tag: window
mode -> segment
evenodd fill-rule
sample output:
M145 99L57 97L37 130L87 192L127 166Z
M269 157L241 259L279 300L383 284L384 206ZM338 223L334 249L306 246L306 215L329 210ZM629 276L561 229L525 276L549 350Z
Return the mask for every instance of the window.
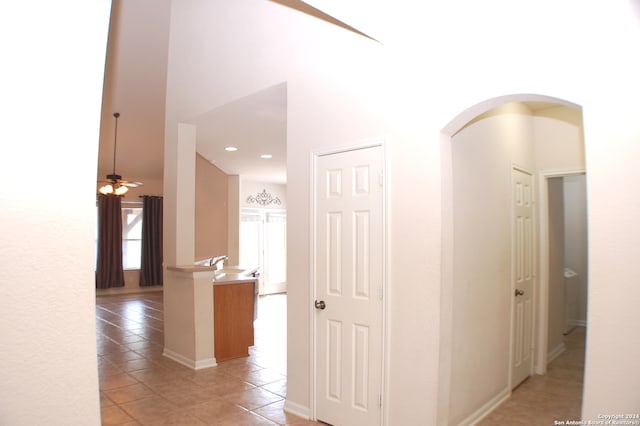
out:
M123 233L122 237L123 251L123 269L140 269L141 263L141 249L143 207L122 207L122 217ZM96 257L97 255L98 233L98 226L96 226L95 245L96 243ZM98 220L96 213L96 221Z
M143 209L139 207L122 207L122 219L123 233L122 237L123 251L123 267L125 270L130 269L140 269L141 264L142 230Z

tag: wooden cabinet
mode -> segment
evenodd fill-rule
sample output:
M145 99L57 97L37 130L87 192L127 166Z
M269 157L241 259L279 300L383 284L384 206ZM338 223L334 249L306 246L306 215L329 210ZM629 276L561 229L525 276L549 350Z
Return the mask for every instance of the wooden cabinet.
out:
M248 356L248 348L254 344L254 327L253 329L255 294L255 282L214 285L214 333L215 357L217 362Z

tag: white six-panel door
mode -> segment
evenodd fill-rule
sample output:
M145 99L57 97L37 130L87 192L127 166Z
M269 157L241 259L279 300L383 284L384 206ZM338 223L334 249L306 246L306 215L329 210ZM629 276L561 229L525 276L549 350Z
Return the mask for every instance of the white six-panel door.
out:
M321 156L316 159L315 186L315 307L315 351L316 419L333 425L377 425L381 420L383 244L382 148L378 146Z
M513 234L513 256L512 261L514 286L512 297L514 297L513 312L513 321L511 384L512 389L522 382L531 374L532 362L532 352L533 298L535 272L535 255L534 194L531 174L515 168L512 170Z

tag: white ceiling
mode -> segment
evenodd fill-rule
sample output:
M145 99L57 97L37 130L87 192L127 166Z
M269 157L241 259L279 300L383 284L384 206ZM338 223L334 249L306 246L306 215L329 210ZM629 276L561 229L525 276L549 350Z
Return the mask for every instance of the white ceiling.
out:
M141 0L134 2L114 0L110 28L105 77L98 166L98 180L113 172L114 112L121 113L118 123L116 170L124 179L143 182L147 180L162 181L164 166L164 149L166 78L171 0ZM197 151L227 174L239 174L243 180L277 183L286 183L286 82L248 96L202 114L189 122L197 126ZM237 152L226 152L224 148L231 145L239 148ZM260 154L272 154L272 159L260 159Z
M162 181L164 166L165 98L171 0L141 0L133 1L114 0L107 57L98 166L98 180L113 171L114 111L121 112L118 127L116 172L128 180L141 181L149 180ZM228 174L240 175L243 180L261 182L286 183L286 139L287 91L286 82L255 93L210 111L204 112L189 122L197 126L197 152ZM309 0L309 4L322 8L342 19L360 23L352 11L323 0ZM294 7L303 13L317 13L304 8L304 3L294 0L274 0L286 6ZM535 114L551 105L541 103L529 105ZM382 33L381 28L361 27L375 36ZM231 145L239 149L235 152L226 152L224 148ZM274 157L267 160L259 158L260 154L270 154ZM332 17L319 14L318 18L331 21ZM363 2L348 2L355 5Z
M245 97L203 114L190 123L197 125L197 152L227 174L240 175L243 180L261 182L286 183L286 115L287 111L286 82ZM238 150L234 152L224 151L226 146L235 146ZM265 153L273 157L269 159L260 158Z

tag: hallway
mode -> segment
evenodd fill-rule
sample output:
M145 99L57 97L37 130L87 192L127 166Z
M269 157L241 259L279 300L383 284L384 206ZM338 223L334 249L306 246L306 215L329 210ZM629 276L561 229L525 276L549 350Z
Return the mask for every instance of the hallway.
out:
M544 426L553 425L555 421L580 420L583 382L585 343L585 327L575 327L565 338L566 349L561 355L549 364L546 375L533 375L514 390L511 397L504 402L495 410L476 425L480 426L506 425L521 426Z
M234 425L311 425L316 423L285 413L283 409L286 393L286 295L261 296L258 309L259 316L255 324L255 346L251 347L249 357L223 362L216 367L195 371L181 365L163 356L163 313L162 292L116 296L97 296L96 301L96 324L102 425Z

